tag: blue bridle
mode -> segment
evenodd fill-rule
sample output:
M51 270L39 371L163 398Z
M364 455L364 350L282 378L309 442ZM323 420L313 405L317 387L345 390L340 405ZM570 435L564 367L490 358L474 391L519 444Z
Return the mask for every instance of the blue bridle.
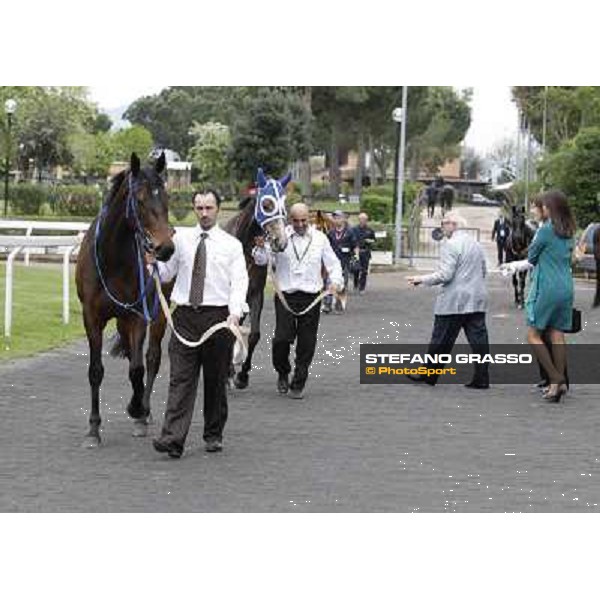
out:
M269 223L276 220L287 220L286 201L286 194L285 189L291 178L291 174L286 175L283 179L279 180L271 178L266 178L262 169L258 169L257 182L258 189L255 207L255 219L262 229Z
M110 290L102 272L99 259L99 246L101 230L101 224L108 211L108 203L105 198L100 213L96 222L94 245L94 255L96 268L104 290L113 303L121 308L135 313L144 319L146 324L156 319L159 309L159 303L158 294L155 294L152 313L150 313L147 296L153 287L153 277L146 279L146 271L144 266L143 251L148 251L152 249L152 243L145 231L139 216L139 205L136 192L137 185L131 173L128 177L128 185L129 191L126 204L126 220L133 220L133 224L136 254L138 266L138 274L140 297L132 303L125 303L118 300ZM135 307L142 303L142 313ZM153 265L154 273L158 274L157 266Z

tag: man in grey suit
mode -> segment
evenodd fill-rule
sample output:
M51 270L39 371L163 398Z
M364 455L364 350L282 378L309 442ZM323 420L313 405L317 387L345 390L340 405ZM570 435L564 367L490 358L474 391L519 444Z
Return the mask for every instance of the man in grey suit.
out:
M436 302L434 326L428 352L432 354L450 353L462 328L473 351L477 354L489 354L488 334L485 319L487 307L487 292L485 279L487 273L485 255L481 245L464 231L467 222L455 212L448 212L442 222L443 238L441 252L441 262L438 270L432 274L407 278L410 285L441 286ZM465 387L476 389L489 389L488 365L475 363L475 373L472 381ZM437 381L437 376L419 377L411 377L412 380L434 385Z

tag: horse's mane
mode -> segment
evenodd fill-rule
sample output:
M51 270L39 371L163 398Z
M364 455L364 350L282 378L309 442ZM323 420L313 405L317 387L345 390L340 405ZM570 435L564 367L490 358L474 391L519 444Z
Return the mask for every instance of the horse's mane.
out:
M118 173L111 178L110 183L110 187L104 202L109 205L114 199L117 195L122 185L125 178L128 173L128 170L125 170Z
M113 176L110 182L110 187L106 201L109 205L117 195L125 179L129 176L130 170L126 169ZM145 168L140 171L144 173L145 177L153 184L164 188L164 180L152 169Z
M255 222L254 215L254 198L249 197L242 200L238 205L241 212L230 220L227 224L226 229L228 232L238 238L242 244L245 252L250 253L254 243L254 237L260 235L261 229L259 225Z

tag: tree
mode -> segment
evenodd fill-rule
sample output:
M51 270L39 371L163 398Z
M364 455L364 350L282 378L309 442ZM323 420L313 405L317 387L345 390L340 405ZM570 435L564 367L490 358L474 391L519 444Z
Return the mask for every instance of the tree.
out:
M600 87L594 86L567 86L525 87L512 87L513 98L523 115L524 123L530 126L533 135L538 143L542 144L544 127L544 114L546 118L546 147L551 151L557 150L563 143L575 137L581 128L600 126Z
M542 161L540 169L547 187L555 187L560 189L567 195L576 215L579 225L585 226L590 222L598 219L600 215L599 197L600 191L600 127L582 129L574 139L566 142L554 153L549 155Z
M21 159L27 165L31 159L38 168L38 175L41 179L43 170L61 165L70 166L72 159L68 142L69 136L82 130L91 131L95 116L95 108L88 102L86 89L82 87L68 86L62 87L39 88L33 93L22 99L17 120L18 139Z
M148 157L154 145L152 134L145 128L139 125L135 125L117 132L113 136L114 160L128 162L132 153L136 153L142 159Z
M0 87L0 99L2 103L9 97L17 100L18 106L13 119L13 128L10 142L13 156L17 156L22 171L27 172L31 163L37 166L39 178L44 170L60 165L71 166L73 158L70 152L69 137L80 132L93 133L98 113L96 107L88 100L86 87L77 86L48 87L36 86L28 87ZM1 135L0 140L4 150L8 141L6 135ZM4 130L4 118L0 126Z
M475 180L479 178L485 167L485 161L477 152L474 148L468 147L464 147L461 159L463 176L471 180Z
M194 123L190 133L195 142L190 151L190 159L199 172L201 181L210 183L218 186L223 184L229 179L230 171L229 154L231 146L231 135L228 126L215 122L210 122L203 124Z
M231 132L232 142L230 158L236 175L244 181L254 181L258 167L262 167L267 173L278 177L287 170L294 161L309 157L310 151L310 140L308 136L310 129L310 115L297 95L276 89L262 88L256 96L248 96L243 103L242 107L233 123Z
M452 87L436 86L428 87L426 96L420 109L421 115L418 116L422 128L426 124L423 132L414 136L409 145L408 154L413 176L417 174L420 168L425 168L429 174L435 175L444 163L461 155L459 145L464 138L470 126L471 120L471 113L469 103L471 96L471 89L463 90L459 95ZM409 112L409 123L413 116Z
M497 173L497 184L507 183L516 179L517 175L517 147L515 141L510 138L505 138L497 142L488 153L485 160L489 164L491 171Z
M104 133L109 132L113 124L111 119L108 114L100 113L96 117L94 122L93 133Z
M82 176L87 183L87 177L92 176L101 178L106 177L110 166L114 158L114 150L110 134L106 133L91 134L83 131L70 135L68 141L69 149L72 156L72 164L73 172L78 176Z
M163 90L157 95L140 98L130 105L123 116L132 123L143 126L151 132L156 142L160 146L171 149L186 157L193 141L189 133L193 123L204 123L210 121L222 123L230 127L239 112L243 100L248 96L255 95L260 88L225 86L173 86Z

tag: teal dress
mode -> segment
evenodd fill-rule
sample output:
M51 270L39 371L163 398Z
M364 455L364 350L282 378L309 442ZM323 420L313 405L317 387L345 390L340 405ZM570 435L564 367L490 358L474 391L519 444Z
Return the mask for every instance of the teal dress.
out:
M552 224L548 221L539 228L529 248L528 255L528 260L534 267L531 278L530 288L526 304L527 325L541 331L550 328L562 331L568 331L571 327L573 302L573 282L571 270L571 256L574 245L573 238L561 238L555 232Z

